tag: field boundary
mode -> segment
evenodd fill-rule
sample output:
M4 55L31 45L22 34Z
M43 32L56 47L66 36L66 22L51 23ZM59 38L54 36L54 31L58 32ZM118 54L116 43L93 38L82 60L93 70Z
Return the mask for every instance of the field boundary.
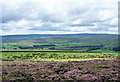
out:
M41 62L64 62L77 61L84 61L97 60L112 60L114 59L104 58L89 58L87 59L88 58L84 59L71 59L68 61L61 61L63 60L67 60L65 59L55 59L55 61L46 61L45 59L41 60L34 60L24 59L20 59L6 58L1 58L0 60L5 62L6 61L19 62L38 62L36 63Z
M5 50L6 51L2 50L4 51L0 51L0 53L4 52L68 52L75 53L73 52L78 53L102 53L100 52L93 52L81 51L51 51L53 50L49 51L44 51L34 50L36 51L32 50L31 51L29 50L25 50L27 51L23 50L23 51L21 49L20 51L16 50L10 50L12 51L8 50L9 51Z

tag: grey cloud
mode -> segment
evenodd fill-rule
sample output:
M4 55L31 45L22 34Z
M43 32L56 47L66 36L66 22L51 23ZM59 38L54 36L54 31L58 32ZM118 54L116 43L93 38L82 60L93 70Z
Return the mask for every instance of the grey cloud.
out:
M18 21L22 19L31 20L40 20L44 22L50 22L48 21L55 22L61 22L62 21L61 17L54 13L51 14L47 9L42 6L42 4L38 3L27 2L25 3L24 3L20 5L19 5L17 9L13 9L6 6L8 5L4 4L3 3L2 8L3 12L1 13L3 14L2 17L2 23L6 23L10 21Z
M84 26L82 27L87 26L94 26L94 24L73 24L68 26L74 27L79 26Z
M75 27L82 27L86 28L87 26L90 27L88 30L93 31L100 31L98 30L105 31L109 31L108 29L112 27L117 27L117 25L111 25L110 26L109 21L116 17L116 15L109 17L106 19L102 20L100 15L100 11L105 10L109 10L109 9L104 7L105 4L99 4L99 2L92 4L94 3L86 3L86 0L85 1L84 5L82 5L79 1L79 0L75 2L74 0L69 0L71 1L70 5L68 2L70 1L64 1L66 2L59 3L55 1L53 5L49 5L49 3L39 2L22 2L22 3L12 7L11 4L5 4L7 3L2 4L2 24L7 24L5 25L4 25L2 30L6 31L7 29L8 31L14 28L19 30L24 28L24 27L32 27L30 28L26 28L25 29L29 31L30 30L34 31L38 30L43 31L70 31L69 27L70 28ZM22 19L26 20L28 23L28 25L20 26L17 25L18 22L22 20ZM78 24L74 24L71 22L73 22L80 19L82 20ZM42 25L38 27L37 27L33 25L37 23L43 24ZM48 8L52 6L54 8L50 9ZM60 23L64 23L57 26L58 25L55 25ZM14 23L13 25L11 22L12 20ZM47 7L44 5L48 4L48 6ZM112 10L115 10L111 8L109 8ZM9 23L10 23L10 25L6 25ZM90 28L92 27L97 27L95 28ZM73 1L74 3L71 2Z
M63 29L62 28L53 26L51 23L47 23L49 24L43 24L43 25L39 27L35 27L35 25L33 28L27 29L30 30L34 30L47 31L63 31Z

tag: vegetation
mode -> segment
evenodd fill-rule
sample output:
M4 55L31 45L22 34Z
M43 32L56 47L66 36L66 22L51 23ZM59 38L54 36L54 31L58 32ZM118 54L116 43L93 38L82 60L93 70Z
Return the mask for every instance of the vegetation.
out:
M87 60L92 59L117 59L118 55L117 53L80 53L76 52L78 53L73 52L75 53L71 52L3 52L2 54L2 58L3 60L1 61L9 61L10 59L14 60L12 59L16 60L18 59L29 60L44 61L73 61L71 60L77 61L77 60L79 61L85 59Z
M119 81L119 72L120 67L118 63L120 60L93 60L89 61L81 61L63 62L45 62L33 63L29 63L11 62L3 62L2 69L2 80L5 81L9 80L16 81L31 81L29 82L44 80L81 80L87 81L104 82Z
M119 67L118 62L120 62L118 39L118 35L110 34L70 34L54 35L45 34L41 35L16 35L2 36L2 41L0 49L1 49L0 54L0 63L1 61L0 67L2 67L2 71L0 74L2 73L2 80L5 81L9 80L16 81L28 81L33 82L35 79L36 81L43 80L83 80L99 82L119 81L120 76L119 78L118 74L120 66Z
M83 51L98 51L96 50L103 52L116 52L120 51L118 49L118 35L102 34L67 34L69 35L65 34L67 35L16 35L2 36L3 40L2 39L3 43L1 49L4 50L10 50L27 49L31 49L35 50L33 49L42 50L66 50Z

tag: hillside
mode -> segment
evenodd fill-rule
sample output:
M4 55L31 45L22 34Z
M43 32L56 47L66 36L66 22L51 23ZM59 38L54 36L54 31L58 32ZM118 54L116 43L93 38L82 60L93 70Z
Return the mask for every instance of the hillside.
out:
M51 50L69 50L86 51L118 51L118 35L112 34L32 34L28 35L12 35L2 36L2 40L3 44L2 45L2 49L34 49Z

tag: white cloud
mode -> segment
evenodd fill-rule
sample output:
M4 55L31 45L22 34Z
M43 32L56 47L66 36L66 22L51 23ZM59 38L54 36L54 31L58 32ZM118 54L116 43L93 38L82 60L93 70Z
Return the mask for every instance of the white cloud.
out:
M118 18L113 18L110 22L111 25L117 25L118 23Z
M99 13L99 15L101 19L101 21L102 21L106 20L110 18L114 15L113 11L112 11L108 9L104 9L106 10L101 10Z
M118 21L117 17L118 9L117 10L118 4L118 0L75 0L13 0L9 1L7 0L3 0L0 4L2 7L3 14L2 17L2 28L3 34L12 34L35 33L57 33L55 32L62 33L100 33L98 32L105 33L117 33L117 30L110 30L113 28L117 28L117 21Z
M82 20L80 19L78 19L74 21L73 20L72 24L81 24Z
M22 27L26 26L27 24L28 26L28 21L27 21L23 19L17 22L17 26Z

